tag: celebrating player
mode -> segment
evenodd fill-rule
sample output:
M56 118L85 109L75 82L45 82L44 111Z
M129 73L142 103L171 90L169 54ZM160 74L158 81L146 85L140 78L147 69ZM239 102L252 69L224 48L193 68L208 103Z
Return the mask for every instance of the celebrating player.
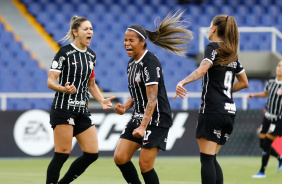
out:
M192 32L186 29L187 25L182 24L186 21L180 21L183 12L176 14L170 13L160 24L155 32L144 29L141 25L133 25L127 28L125 33L124 44L125 50L130 58L127 69L129 91L131 96L128 101L123 104L118 104L115 108L115 112L122 115L129 109L133 107L132 119L129 121L121 135L114 156L114 161L122 173L127 183L136 184L141 184L135 167L131 161L133 154L141 147L139 163L142 175L146 184L160 184L159 179L157 174L154 169L154 161L160 149L166 151L166 146L168 131L172 124L171 111L170 105L167 97L162 67L160 62L154 54L147 50L146 38L147 38L153 43L179 55L184 55L184 52L187 48L189 42L193 37Z
M187 77L178 83L176 87L176 95L184 99L187 94L187 90L182 86L202 78L202 99L196 132L196 136L200 150L201 172L202 184L223 184L223 174L220 166L216 159L216 156L221 146L225 144L229 137L233 129L234 119L235 119L236 107L232 97L232 93L248 87L248 81L244 70L238 59L238 49L239 35L236 21L232 16L224 15L218 15L213 18L209 28L209 38L212 42L206 46L204 57L198 69L194 71ZM234 83L235 75L238 81Z
M89 165L98 159L98 142L96 130L89 117L90 113L88 109L89 92L99 102L100 102L104 110L110 109L112 105L111 101L114 97L104 99L99 90L95 82L95 78L94 69L96 61L96 55L89 47L93 33L92 26L90 22L87 18L74 16L71 20L70 25L70 30L63 40L70 40L72 43L62 47L54 57L48 78L48 87L55 91L56 91L55 97L51 109L50 118L50 122L54 131L54 135L55 151L54 156L48 167L46 184L68 184L82 174ZM62 179L58 182L60 171L63 165L68 158L71 151L73 135L75 136L83 152L83 155L76 159L72 164L67 172Z

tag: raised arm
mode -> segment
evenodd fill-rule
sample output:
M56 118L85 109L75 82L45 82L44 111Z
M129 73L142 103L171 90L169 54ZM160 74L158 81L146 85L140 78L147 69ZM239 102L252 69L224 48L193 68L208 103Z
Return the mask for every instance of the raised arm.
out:
M197 80L203 77L211 66L211 63L207 60L203 60L198 68L194 71L188 76L177 84L176 89L176 97L175 95L174 100L178 96L182 98L185 98L187 91L183 86L187 84Z

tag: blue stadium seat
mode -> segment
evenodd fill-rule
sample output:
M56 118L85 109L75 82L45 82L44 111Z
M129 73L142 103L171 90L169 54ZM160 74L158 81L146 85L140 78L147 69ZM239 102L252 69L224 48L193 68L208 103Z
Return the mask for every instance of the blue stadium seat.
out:
M233 16L233 15L235 12L234 7L233 7L229 5L223 5L225 6L220 6L220 13L223 14L229 15Z
M254 5L251 7L251 11L253 15L260 16L264 16L266 11L265 7L264 7L260 5Z
M266 12L267 14L266 15L276 16L280 14L281 12L281 6L273 5L268 5L266 8Z

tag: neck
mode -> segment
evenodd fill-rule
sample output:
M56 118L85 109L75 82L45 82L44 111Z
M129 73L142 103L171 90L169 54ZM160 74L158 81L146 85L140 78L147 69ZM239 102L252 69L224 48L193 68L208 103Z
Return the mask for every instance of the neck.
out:
M86 48L86 46L77 41L74 41L73 44L78 48L82 50L85 50Z
M138 61L144 53L146 49L143 49L143 50L139 52L136 56L134 56L135 61Z
M282 76L278 76L276 77L277 81L282 81Z

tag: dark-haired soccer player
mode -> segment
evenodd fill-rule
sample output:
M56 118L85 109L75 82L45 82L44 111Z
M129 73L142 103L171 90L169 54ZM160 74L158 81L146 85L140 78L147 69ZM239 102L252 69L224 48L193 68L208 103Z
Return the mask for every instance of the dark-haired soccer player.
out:
M163 72L161 64L156 55L147 50L146 38L155 44L177 54L182 55L187 48L185 45L192 39L192 35L191 31L187 30L180 20L182 13L178 14L169 14L162 22L159 26L156 31L150 31L145 29L139 25L133 25L127 28L125 33L124 44L126 52L130 58L127 69L128 81L128 85L131 96L127 102L123 104L118 104L115 108L116 113L123 114L129 109L133 107L132 119L128 123L121 135L114 156L114 161L122 173L127 183L136 184L141 183L134 165L131 161L133 154L141 147L139 163L142 175L146 184L160 184L159 179L154 169L154 162L159 150L166 151L166 146L168 131L172 124L171 111L165 88ZM174 37L174 33L184 33L178 37Z

